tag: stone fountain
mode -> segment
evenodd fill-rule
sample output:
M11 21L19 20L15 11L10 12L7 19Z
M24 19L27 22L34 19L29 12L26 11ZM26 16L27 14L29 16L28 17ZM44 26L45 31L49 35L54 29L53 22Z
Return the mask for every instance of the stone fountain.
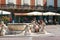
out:
M45 32L45 28L44 30L43 28L44 32L41 31L41 29L39 29L39 32L34 32L33 24L29 24L31 23L28 24L27 22L26 27L24 27L23 31L21 28L21 32L17 34L10 35L6 35L4 34L4 36L35 36L46 35L50 35L50 32L49 34L46 30ZM17 24L13 24L14 28L16 25ZM10 27L12 26L11 24ZM17 32L19 32L18 30ZM6 32L2 32L4 33ZM19 25L20 25L20 24L19 23ZM25 25L25 24L24 23L24 25ZM22 28L23 28L23 27L22 26ZM12 32L13 32L13 31L12 30ZM16 31L15 30L15 32L16 32Z

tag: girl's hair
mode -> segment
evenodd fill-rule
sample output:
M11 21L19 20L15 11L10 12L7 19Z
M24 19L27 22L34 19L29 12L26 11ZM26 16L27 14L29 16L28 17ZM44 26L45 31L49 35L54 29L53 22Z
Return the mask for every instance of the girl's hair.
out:
M41 20L40 19L39 24L41 24L45 21Z

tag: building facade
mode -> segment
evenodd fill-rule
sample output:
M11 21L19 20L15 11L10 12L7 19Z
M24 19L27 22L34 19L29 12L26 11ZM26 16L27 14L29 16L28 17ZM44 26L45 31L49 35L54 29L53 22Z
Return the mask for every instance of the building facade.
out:
M35 5L46 6L52 6L56 8L56 7L60 7L59 3L60 5L60 0L0 0L0 4L7 4L12 3L18 5L24 5L25 4L30 5L34 5L37 6Z
M5 9L6 8L8 9L10 7L11 8L17 9L19 11L18 9L23 9L24 10L24 9L27 9L27 10L38 10L38 11L40 10L43 11L44 10L44 11L47 11L48 10L48 11L54 11L54 12L57 11L57 12L60 12L59 10L60 10L60 0L0 0L0 9L2 9L2 8ZM41 5L43 8L41 8ZM27 9L28 8L28 9ZM52 9L52 10L51 9ZM8 11L8 10L7 11ZM55 10L55 11L54 11Z

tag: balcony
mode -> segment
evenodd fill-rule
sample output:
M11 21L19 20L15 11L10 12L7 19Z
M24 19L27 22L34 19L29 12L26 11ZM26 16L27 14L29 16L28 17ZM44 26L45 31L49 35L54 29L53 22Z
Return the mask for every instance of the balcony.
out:
M50 5L45 8L46 11L57 12L57 8L56 8L53 6Z
M24 10L30 11L34 11L34 10L38 11L43 11L44 10L41 6L37 6L25 4L24 5L20 5L10 4L0 4L0 10L4 10L11 11L22 11L20 10L26 11ZM43 10L42 10L42 9L43 9Z
M40 5L38 5L34 7L36 8L34 9L39 10L44 10L44 7Z

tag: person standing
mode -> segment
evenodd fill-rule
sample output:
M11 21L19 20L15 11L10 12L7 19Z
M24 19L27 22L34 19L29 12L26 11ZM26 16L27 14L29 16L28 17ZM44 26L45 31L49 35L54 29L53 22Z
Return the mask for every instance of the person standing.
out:
M10 17L10 23L12 23L12 17Z

